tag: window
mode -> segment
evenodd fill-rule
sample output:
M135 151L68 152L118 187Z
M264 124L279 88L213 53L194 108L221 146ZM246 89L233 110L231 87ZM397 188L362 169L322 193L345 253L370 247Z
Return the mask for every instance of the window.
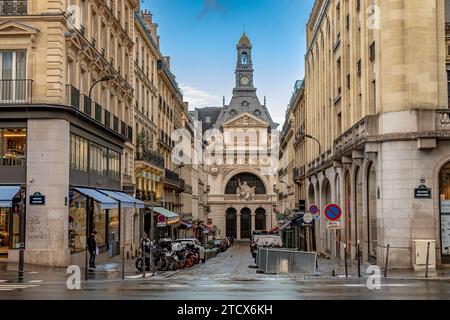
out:
M107 176L107 154L108 152L106 148L94 143L90 143L90 157L89 161L90 165L90 172L96 174L100 175Z
M27 134L26 129L0 129L1 148L0 150L1 164L4 166L26 166L26 142Z
M69 247L72 253L76 253L85 250L86 244L86 238L87 206L87 198L77 192L71 191L69 194L69 238L68 236L69 243Z
M241 62L243 65L247 65L248 63L248 56L246 52L244 52L243 54L242 52L241 58Z
M109 164L109 175L108 173L109 178L116 181L120 181L120 154L116 152L109 150L109 160L108 158Z
M86 172L88 171L88 141L78 136L71 134L70 141L70 167L73 169Z
M3 100L17 102L24 101L26 98L27 89L26 72L26 51L1 51L0 54L0 92L0 99Z

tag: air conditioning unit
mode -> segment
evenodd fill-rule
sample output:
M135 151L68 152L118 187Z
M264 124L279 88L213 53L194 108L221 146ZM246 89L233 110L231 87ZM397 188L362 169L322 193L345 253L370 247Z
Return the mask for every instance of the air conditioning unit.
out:
M436 240L413 240L413 253L414 271L424 271L426 267L427 259L427 251L428 253L428 260L429 270L436 270ZM428 249L428 244L429 246L429 252Z

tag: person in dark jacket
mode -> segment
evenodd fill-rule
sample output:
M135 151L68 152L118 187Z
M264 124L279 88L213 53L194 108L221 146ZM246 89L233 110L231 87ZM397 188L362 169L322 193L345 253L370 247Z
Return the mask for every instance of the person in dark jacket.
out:
M88 236L87 243L88 249L90 256L89 263L89 267L94 269L97 267L95 266L96 252L97 246L95 237L97 233L96 231L93 231L89 237Z

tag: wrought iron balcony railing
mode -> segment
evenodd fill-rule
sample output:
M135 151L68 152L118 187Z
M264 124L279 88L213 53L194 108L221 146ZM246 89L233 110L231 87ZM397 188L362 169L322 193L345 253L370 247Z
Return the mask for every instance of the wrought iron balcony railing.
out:
M27 15L28 0L4 0L0 2L0 16L10 16Z
M173 171L169 170L170 169L165 169L165 179L169 182L170 182L178 184L180 183L180 178L178 174Z
M163 169L165 165L165 162L163 156L156 152L151 150L147 150L149 151L138 151L136 154L136 160L139 161L144 161L149 163L159 168Z
M0 79L0 104L32 104L32 88L33 80L23 79L12 80L6 79Z

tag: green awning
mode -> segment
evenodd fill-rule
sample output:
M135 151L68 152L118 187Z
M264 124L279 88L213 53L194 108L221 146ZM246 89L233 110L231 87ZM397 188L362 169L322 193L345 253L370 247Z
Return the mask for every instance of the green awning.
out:
M159 214L164 216L169 219L178 219L179 217L179 215L173 212L162 207L155 207L154 206L153 211Z

